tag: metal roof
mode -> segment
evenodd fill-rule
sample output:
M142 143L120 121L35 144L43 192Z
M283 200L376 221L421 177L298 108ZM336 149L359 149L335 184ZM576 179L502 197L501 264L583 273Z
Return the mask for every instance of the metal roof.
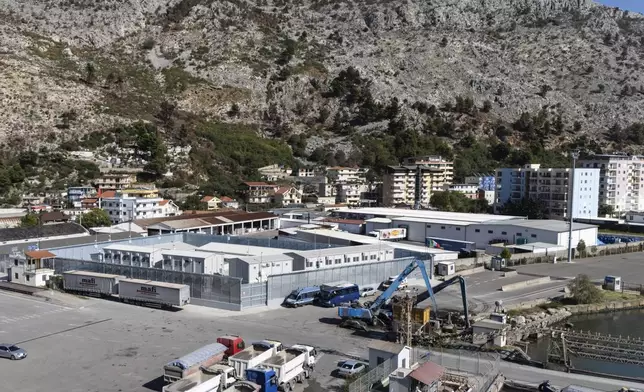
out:
M431 362L425 362L409 374L410 377L428 386L439 380L445 372L445 368L435 363Z
M425 223L440 224L456 226L468 226L474 222L463 221L459 221L440 219L423 218L413 217L399 217L397 218L392 218L392 221L401 221L414 222Z
M103 250L122 251L130 252L147 253L151 253L163 250L159 247L143 246L138 246L134 245L124 244L116 243L118 244L111 244L104 247L103 246Z
M371 208L341 208L334 211L334 213L345 213L357 215L372 215L375 217L386 217L390 218L397 217L399 218L408 217L443 220L471 222L472 223L478 222L480 223L485 222L512 219L522 219L525 217L515 216L485 214L478 214L423 210L373 207Z
M286 254L294 254L304 258L332 256L340 255L376 251L389 251L394 250L385 243L373 244L350 246L330 248L302 251L291 251Z
M403 345L385 341L374 341L369 344L368 348L386 352L393 354L399 354L406 347Z
M167 250L162 250L161 254L165 256L165 255L170 256L185 257L201 259L207 259L205 258L215 257L216 254L209 252L175 249L171 249Z
M195 249L197 251L209 252L243 256L257 256L262 254L266 256L270 254L283 254L292 250L290 249L278 248L244 245L224 243L212 242Z
M69 235L88 234L87 230L79 224L69 222L67 223L57 223L42 225L26 228L12 228L0 229L0 242L20 240L27 240L33 238L42 238L64 236Z
M249 256L238 256L231 259L236 259L251 265L266 263L278 262L291 261L294 259L286 254L269 254L271 255Z
M374 218L368 219L364 222L379 223L383 223L385 224L392 223L392 220L388 218L381 218L378 217Z
M509 225L513 226L558 232L567 232L569 229L569 223L565 221L548 219L544 220L528 220L519 219L515 220L496 221L483 223L483 225ZM588 224L578 223L574 222L573 225L573 230L580 230L593 228L597 228L597 226Z

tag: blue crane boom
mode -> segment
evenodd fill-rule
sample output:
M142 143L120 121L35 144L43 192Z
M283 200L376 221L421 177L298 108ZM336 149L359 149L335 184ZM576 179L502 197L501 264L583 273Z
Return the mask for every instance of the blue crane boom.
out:
M416 259L406 266L406 267L383 293L367 308L344 306L338 308L338 316L344 319L351 319L360 320L368 323L374 325L378 315L382 308L393 295L400 285L416 268L420 269L427 291L418 295L416 303L422 302L429 297L432 301L434 311L436 315L438 309L435 297L435 294L456 283L460 284L461 293L463 304L466 326L470 327L469 316L469 312L467 300L466 284L464 278L458 275L438 284L436 287L432 288L431 283L424 264L422 260Z
M381 309L393 295L403 281L417 268L421 271L427 290L433 302L434 308L437 309L437 307L429 277L426 270L423 260L416 259L408 265L404 269L384 292L367 308L357 308L346 306L338 308L338 316L344 319L358 319L374 324L377 316Z

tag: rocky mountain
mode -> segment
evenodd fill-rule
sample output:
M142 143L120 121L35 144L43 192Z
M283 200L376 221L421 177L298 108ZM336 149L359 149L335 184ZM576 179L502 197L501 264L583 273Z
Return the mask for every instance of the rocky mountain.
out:
M546 149L594 141L604 149L628 149L644 129L622 131L644 118L644 62L644 20L642 15L601 6L590 0L107 0L0 0L0 139L4 144L21 147L68 142L83 135L139 120L156 122L166 133L176 135L183 123L183 138L194 138L193 131L203 121L240 124L265 136L287 139L300 156L307 157L319 147L350 153L361 148L355 135L394 135L397 128L428 134L452 145L468 135L478 140L490 137L518 146L534 136L525 120L557 128L558 132L536 132Z

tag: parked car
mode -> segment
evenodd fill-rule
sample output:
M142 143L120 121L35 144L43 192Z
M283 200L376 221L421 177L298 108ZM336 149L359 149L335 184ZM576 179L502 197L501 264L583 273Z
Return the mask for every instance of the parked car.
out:
M372 296L376 294L376 288L371 286L368 286L360 288L360 296L363 297Z
M393 275L395 276L391 276L385 281L382 284L383 289L385 290L391 286L396 280L398 277L398 275ZM402 290L407 288L408 287L408 283L407 278L406 278L402 280L397 289L398 290Z
M338 364L338 375L341 377L348 377L359 374L367 369L367 364L363 363L353 360L346 360Z
M0 344L0 357L15 360L23 359L27 357L27 354L25 350L15 345L9 344Z

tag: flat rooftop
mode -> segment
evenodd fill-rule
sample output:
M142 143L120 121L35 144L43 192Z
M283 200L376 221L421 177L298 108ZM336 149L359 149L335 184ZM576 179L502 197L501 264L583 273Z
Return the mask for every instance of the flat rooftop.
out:
M419 218L423 219L449 221L453 224L457 222L482 223L484 222L515 219L525 219L525 217L517 216L496 215L488 214L477 214L422 210L387 208L373 207L375 208L341 208L334 210L334 214L341 215L346 215L368 217L397 218Z
M491 222L484 222L484 224L505 225L511 225L516 227L520 227L544 230L558 232L567 232L569 229L569 222L560 220L545 219L543 220L532 220L517 219L513 220L502 220ZM579 223L574 222L573 225L573 230L579 230L597 228L597 226L589 224Z
M201 259L204 259L216 256L213 252L208 252L191 250L171 249L168 250L164 250L161 252L163 256L164 255L182 257Z
M247 256L254 256L279 254L283 254L293 250L291 249L277 248L243 245L224 243L212 242L197 248L194 250L204 252L219 253L228 255Z

